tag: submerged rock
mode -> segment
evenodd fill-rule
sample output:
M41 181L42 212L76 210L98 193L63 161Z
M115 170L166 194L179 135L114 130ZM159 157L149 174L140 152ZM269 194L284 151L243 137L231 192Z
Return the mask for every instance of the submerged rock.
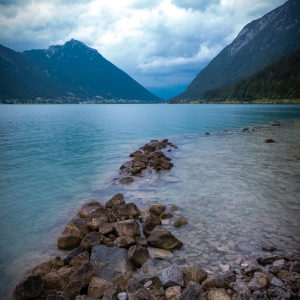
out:
M262 249L269 251L275 251L277 248L273 243L263 240L262 239L261 244Z
M173 224L174 226L174 227L178 228L187 224L188 224L188 221L183 217L178 218L180 219L175 220Z

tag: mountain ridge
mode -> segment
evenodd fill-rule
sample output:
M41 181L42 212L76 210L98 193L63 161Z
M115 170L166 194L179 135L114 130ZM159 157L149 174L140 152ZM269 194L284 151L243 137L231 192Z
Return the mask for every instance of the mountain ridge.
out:
M168 100L171 102L176 102L182 100L196 100L200 99L206 90L227 86L233 84L246 77L263 68L270 63L300 47L300 1L290 0L262 17L247 24L240 32L230 45L226 46L205 68L201 70L184 92Z

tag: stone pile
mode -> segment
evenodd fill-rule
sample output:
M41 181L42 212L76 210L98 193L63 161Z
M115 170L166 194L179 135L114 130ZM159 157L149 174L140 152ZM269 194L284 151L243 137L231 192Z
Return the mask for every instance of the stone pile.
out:
M177 146L168 141L168 138L161 141L153 140L146 144L138 150L130 154L131 160L125 162L120 168L120 175L123 175L124 177L118 180L122 183L129 183L135 180L130 176L141 176L143 170L147 169L152 170L158 171L163 169L167 170L172 168L171 158L167 157L163 152L162 149L169 149L166 151L171 153L172 149L177 149Z

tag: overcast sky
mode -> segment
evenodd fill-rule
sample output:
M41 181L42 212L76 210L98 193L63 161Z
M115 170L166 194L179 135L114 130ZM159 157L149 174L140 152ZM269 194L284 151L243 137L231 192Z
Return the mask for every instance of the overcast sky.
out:
M0 0L0 43L17 51L47 48L51 45L62 44L72 38L82 41L87 45L98 50L104 57L126 72L141 84L159 96L168 98L182 92L204 66L238 35L240 30L249 22L262 16L287 1L284 0L153 0L109 0L103 1L79 0Z

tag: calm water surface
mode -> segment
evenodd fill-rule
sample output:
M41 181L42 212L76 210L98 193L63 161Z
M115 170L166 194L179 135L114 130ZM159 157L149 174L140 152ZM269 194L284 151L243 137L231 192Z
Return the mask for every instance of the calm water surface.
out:
M84 202L93 198L105 202L117 192L123 192L126 201L133 201L142 208L152 201L181 206L178 216L183 215L189 220L189 225L175 230L171 224L173 220L163 221L186 245L183 249L174 253L174 257L168 261L148 262L148 276L172 262L188 265L198 263L214 274L226 270L232 261L238 257L249 259L260 252L259 242L262 237L272 241L282 249L300 247L300 162L294 158L300 155L300 106L286 105L282 106L270 105L93 105L11 106L0 105L0 232L2 242L0 246L0 295L8 293L27 269L57 254L56 241L66 223ZM179 147L168 155L173 159L174 167L170 172L146 174L130 185L113 184L113 178L118 176L118 167L128 159L128 155L150 140L167 138ZM269 126L275 120L282 122L280 129ZM273 138L277 144L262 143L267 138ZM263 128L252 131L252 126L267 125ZM243 127L251 127L249 132L240 132ZM211 132L210 136L203 135L207 131ZM144 277L139 271L136 276Z

